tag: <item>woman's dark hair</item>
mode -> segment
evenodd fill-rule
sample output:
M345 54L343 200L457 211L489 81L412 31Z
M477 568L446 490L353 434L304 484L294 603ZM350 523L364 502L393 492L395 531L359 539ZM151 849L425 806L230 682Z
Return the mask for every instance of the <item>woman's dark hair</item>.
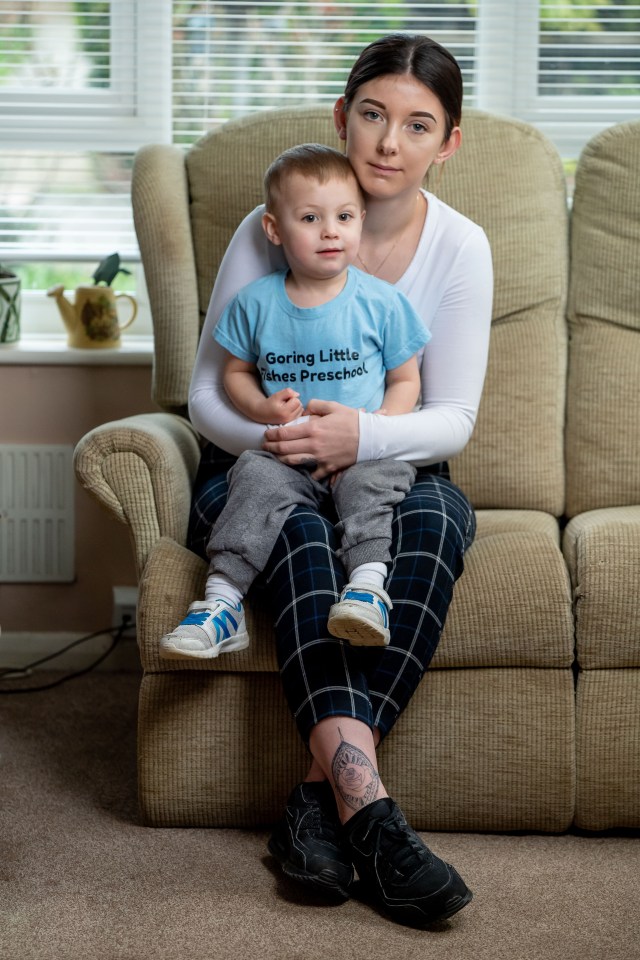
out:
M392 34L381 38L371 43L361 52L350 73L344 93L345 110L349 109L359 87L368 82L385 75L410 75L422 83L436 95L442 105L446 118L445 140L449 139L452 129L460 123L463 93L463 82L459 66L453 55L437 42L425 36L419 35Z

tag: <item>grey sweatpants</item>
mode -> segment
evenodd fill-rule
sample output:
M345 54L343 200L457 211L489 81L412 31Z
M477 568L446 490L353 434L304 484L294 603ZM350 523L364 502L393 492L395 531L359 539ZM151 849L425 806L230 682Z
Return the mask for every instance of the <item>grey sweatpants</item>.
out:
M390 562L391 525L394 505L402 501L413 485L417 471L411 464L395 459L358 462L343 472L332 487L327 480L319 481L312 478L309 470L287 466L266 451L243 452L228 474L229 489L227 503L214 525L207 547L211 574L224 575L246 594L255 577L264 569L286 519L295 506L318 507L328 497L332 496L339 519L337 530L341 545L338 554L348 575L358 566L370 562Z

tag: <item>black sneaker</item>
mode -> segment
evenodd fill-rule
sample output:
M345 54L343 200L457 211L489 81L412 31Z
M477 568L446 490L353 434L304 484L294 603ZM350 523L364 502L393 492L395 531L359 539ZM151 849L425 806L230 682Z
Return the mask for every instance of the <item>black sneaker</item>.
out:
M381 905L394 920L410 926L423 927L453 915L471 901L472 894L454 868L433 854L406 821L400 809L391 798L382 798L368 805L354 815L344 827L345 835L349 842L354 864L363 886L372 892Z
M353 880L353 867L347 843L344 841L332 789L327 781L299 784L289 797L284 817L276 826L268 844L269 851L279 862L286 875L307 886L329 899L341 902L349 898L349 890Z

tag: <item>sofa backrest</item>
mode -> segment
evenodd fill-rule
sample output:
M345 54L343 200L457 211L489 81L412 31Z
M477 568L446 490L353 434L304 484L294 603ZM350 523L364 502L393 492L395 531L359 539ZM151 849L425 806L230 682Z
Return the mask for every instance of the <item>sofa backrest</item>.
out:
M572 214L571 241L572 268L569 305L570 353L566 443L567 459L567 514L571 516L597 508L640 504L640 267L640 120L613 126L594 138L584 149L577 168Z
M565 315L568 278L568 222L565 175L555 147L538 131L528 124L473 111L463 121L463 145L434 189L442 199L484 227L491 244L495 276L492 336L487 376L475 432L464 452L452 464L452 475L479 508L538 509L559 517L564 511L564 437L567 335Z
M229 241L240 221L263 200L263 175L270 163L285 149L306 142L321 142L340 149L340 142L334 133L330 107L302 107L256 113L228 123L204 137L193 146L185 157L191 195L191 219L199 284L198 288L202 320L206 312L214 278Z
M446 165L443 175L432 178L426 186L485 228L492 246L496 281L493 330L488 375L476 431L465 452L452 464L453 478L462 484L477 507L507 507L544 510L558 516L564 508L564 464L563 435L566 354L567 214L563 171L557 153L539 133L527 124L468 110L463 117L463 147ZM231 122L201 139L187 152L181 172L176 148L145 148L135 160L133 197L136 223L151 300L156 338L154 396L162 408L184 411L198 328L204 318L217 268L236 225L262 198L262 174L273 158L288 146L311 140L337 146L329 107L303 107L260 113ZM152 210L152 198L161 188L165 192L163 212L157 199Z

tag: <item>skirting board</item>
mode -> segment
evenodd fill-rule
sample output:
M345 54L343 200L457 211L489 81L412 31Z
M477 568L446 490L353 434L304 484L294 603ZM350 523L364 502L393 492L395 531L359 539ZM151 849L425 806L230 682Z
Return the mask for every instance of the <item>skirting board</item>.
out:
M10 667L20 670L29 664L51 655L82 638L83 634L66 632L49 632L37 633L8 631L0 634L0 670ZM54 659L40 665L36 670L74 671L86 669L108 649L112 641L111 635L105 633L77 645ZM111 654L95 669L110 671L139 670L140 666L138 648L135 639L122 638Z

